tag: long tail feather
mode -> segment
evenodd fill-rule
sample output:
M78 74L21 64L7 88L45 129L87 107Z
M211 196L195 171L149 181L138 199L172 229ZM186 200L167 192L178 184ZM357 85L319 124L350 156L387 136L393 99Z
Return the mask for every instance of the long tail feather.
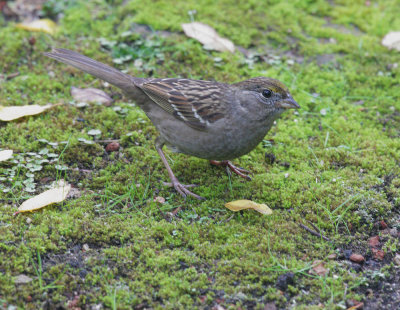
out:
M68 64L77 68L96 77L108 82L118 87L127 92L132 91L132 88L135 88L135 78L123 73L116 69L73 51L65 49L58 48L54 48L51 52L43 54L46 56L52 58L63 63Z

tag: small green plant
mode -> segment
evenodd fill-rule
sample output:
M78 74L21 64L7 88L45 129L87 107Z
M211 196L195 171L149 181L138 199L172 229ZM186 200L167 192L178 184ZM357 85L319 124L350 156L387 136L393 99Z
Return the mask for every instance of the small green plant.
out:
M313 264L309 263L304 266L295 266L299 263L295 260L289 260L288 262L284 256L281 261L275 256L273 254L271 251L270 244L270 239L268 236L268 244L267 242L268 247L267 248L269 255L273 262L272 266L265 269L265 271L272 271L281 274L289 272L293 272L295 274L300 274L304 276L311 277L315 277L315 276L308 273L307 271L311 269Z
M43 291L50 289L60 288L63 286L59 285L55 285L56 282L60 280L60 279L64 274L64 272L60 273L59 277L58 278L47 285L45 285L45 281L43 277L43 270L41 256L39 251L37 251L37 265L35 262L33 258L34 257L31 257L32 265L34 269L38 279L39 285L40 290Z
M117 308L117 289L115 286L110 293L110 289L107 290L107 294L106 299L108 299L111 305L111 309L116 310Z
M152 196L150 190L150 173L144 186L138 186L134 179L125 187L124 194L122 195L113 192L110 182L106 181L104 192L96 196L100 198L101 203L99 207L102 205L106 207L105 211L112 213L116 212L114 208L120 208L129 211L133 209L140 214L144 215L137 207L142 204L146 201Z
M133 61L135 67L148 71L155 69L155 67L164 61L164 52L166 49L164 40L160 37L156 35L143 39L131 31L126 31L119 36L118 40L112 41L102 38L99 39L101 46L106 49L111 51L113 62L117 64L122 64Z
M340 224L343 224L346 229L348 234L350 234L350 232L346 223L344 219L345 216L348 212L353 206L356 201L362 196L361 194L357 194L350 197L342 203L336 208L333 211L328 207L317 201L317 205L321 207L325 212L325 214L329 217L329 221L328 221L337 234Z
M40 13L41 16L53 19L57 19L65 10L74 6L78 4L76 0L51 0L44 2L44 3Z

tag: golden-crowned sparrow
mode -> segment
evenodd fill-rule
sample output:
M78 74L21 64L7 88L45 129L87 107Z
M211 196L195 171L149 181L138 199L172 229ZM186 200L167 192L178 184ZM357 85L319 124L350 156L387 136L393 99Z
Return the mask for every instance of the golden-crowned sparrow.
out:
M168 163L162 150L163 145L168 145L175 151L210 160L212 164L225 166L244 178L251 179L245 174L249 171L234 166L229 160L246 154L258 145L262 140L280 114L286 109L300 108L290 94L286 86L276 79L261 77L252 78L238 83L228 84L211 81L196 80L181 78L137 78L123 73L113 68L72 51L64 49L54 49L45 55L59 61L73 66L120 88L140 106L161 134L156 140L156 148L168 172L173 187L183 196L190 195L198 199L203 199L187 189L193 185L182 185L175 176Z

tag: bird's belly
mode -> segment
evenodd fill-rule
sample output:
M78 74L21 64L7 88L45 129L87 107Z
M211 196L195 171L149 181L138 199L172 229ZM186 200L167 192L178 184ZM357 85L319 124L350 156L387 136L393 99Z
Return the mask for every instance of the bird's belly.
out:
M229 160L239 157L248 153L260 143L268 131L270 126L254 126L254 128L241 128L213 126L213 130L199 131L191 128L186 125L182 130L177 130L164 124L164 126L158 126L161 136L172 149L179 152L197 157L212 160Z

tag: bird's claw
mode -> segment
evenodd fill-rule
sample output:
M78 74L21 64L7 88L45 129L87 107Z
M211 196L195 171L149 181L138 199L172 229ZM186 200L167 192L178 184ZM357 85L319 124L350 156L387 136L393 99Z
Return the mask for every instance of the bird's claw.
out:
M189 195L199 200L205 200L205 198L201 196L195 194L187 189L188 188L195 187L199 186L195 184L187 184L189 185L182 184L176 179L175 179L171 181L173 182L167 182L169 183L164 182L164 185L170 187L174 187L175 190L185 198Z
M252 180L250 176L247 174L252 174L251 172L243 168L237 167L229 161L226 160L222 161L217 161L211 160L210 163L217 166L225 166L228 172L228 173L233 172L241 177L246 179L246 180L250 181Z

